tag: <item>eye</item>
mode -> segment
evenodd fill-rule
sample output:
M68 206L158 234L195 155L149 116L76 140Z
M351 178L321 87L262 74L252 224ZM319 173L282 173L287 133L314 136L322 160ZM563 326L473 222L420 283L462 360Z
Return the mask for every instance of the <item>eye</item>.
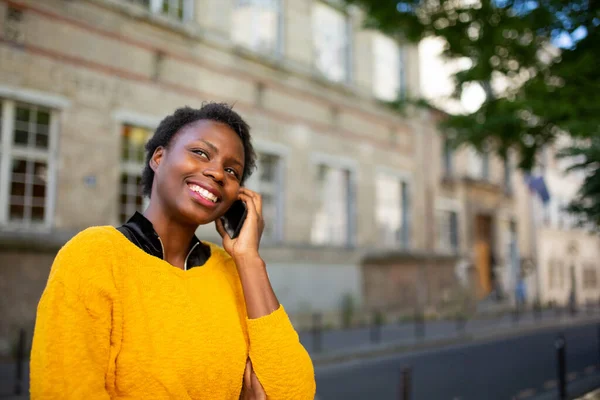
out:
M239 180L239 176L238 172L231 168L226 168L225 170L228 174L232 174L233 175Z
M199 149L193 149L192 152L203 157L207 159L209 159L208 153L203 150Z

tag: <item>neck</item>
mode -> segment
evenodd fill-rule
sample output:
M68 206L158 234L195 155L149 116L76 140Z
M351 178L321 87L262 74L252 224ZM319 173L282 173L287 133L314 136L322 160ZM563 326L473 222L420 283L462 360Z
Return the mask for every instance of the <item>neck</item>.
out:
M143 214L152 224L154 229L159 236L163 247L163 259L173 265L184 270L185 259L188 253L190 243L195 232L196 228L190 225L185 225L165 212L163 207L151 201L150 204Z

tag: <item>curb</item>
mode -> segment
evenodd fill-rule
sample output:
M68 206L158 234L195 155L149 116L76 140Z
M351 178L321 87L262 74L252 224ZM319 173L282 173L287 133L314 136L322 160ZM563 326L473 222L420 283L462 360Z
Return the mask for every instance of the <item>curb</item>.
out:
M570 327L600 323L600 317L595 316L591 318L583 317L560 321L553 321L548 323L540 322L525 326L500 330L492 328L476 333L469 333L459 336L447 338L406 342L406 340L398 341L392 341L375 345L368 345L348 350L334 351L310 355L315 367L341 363L350 361L365 360L387 355L444 348L452 346L477 343L482 344L525 335L532 333L542 332L562 327L566 328Z

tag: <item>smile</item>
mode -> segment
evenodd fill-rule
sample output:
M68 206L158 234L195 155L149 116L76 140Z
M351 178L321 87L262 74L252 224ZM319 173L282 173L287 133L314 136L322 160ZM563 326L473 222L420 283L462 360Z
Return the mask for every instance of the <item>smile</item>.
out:
M210 201L214 203L217 203L218 199L216 196L207 190L199 186L194 184L189 184L191 185L188 185L191 190L198 194L205 199Z

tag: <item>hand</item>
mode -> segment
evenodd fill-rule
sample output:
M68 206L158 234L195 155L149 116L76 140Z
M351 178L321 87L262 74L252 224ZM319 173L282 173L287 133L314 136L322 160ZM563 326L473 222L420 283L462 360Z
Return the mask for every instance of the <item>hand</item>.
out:
M252 364L249 358L248 358L246 363L246 367L244 373L242 391L241 390L240 400L266 400L266 394L256 375L253 370Z
M216 222L216 228L223 240L223 247L236 262L240 260L259 257L258 249L264 228L264 221L262 217L262 199L259 194L246 188L241 187L237 198L245 203L247 210L247 215L239 235L236 239L232 239L226 231L220 218Z

